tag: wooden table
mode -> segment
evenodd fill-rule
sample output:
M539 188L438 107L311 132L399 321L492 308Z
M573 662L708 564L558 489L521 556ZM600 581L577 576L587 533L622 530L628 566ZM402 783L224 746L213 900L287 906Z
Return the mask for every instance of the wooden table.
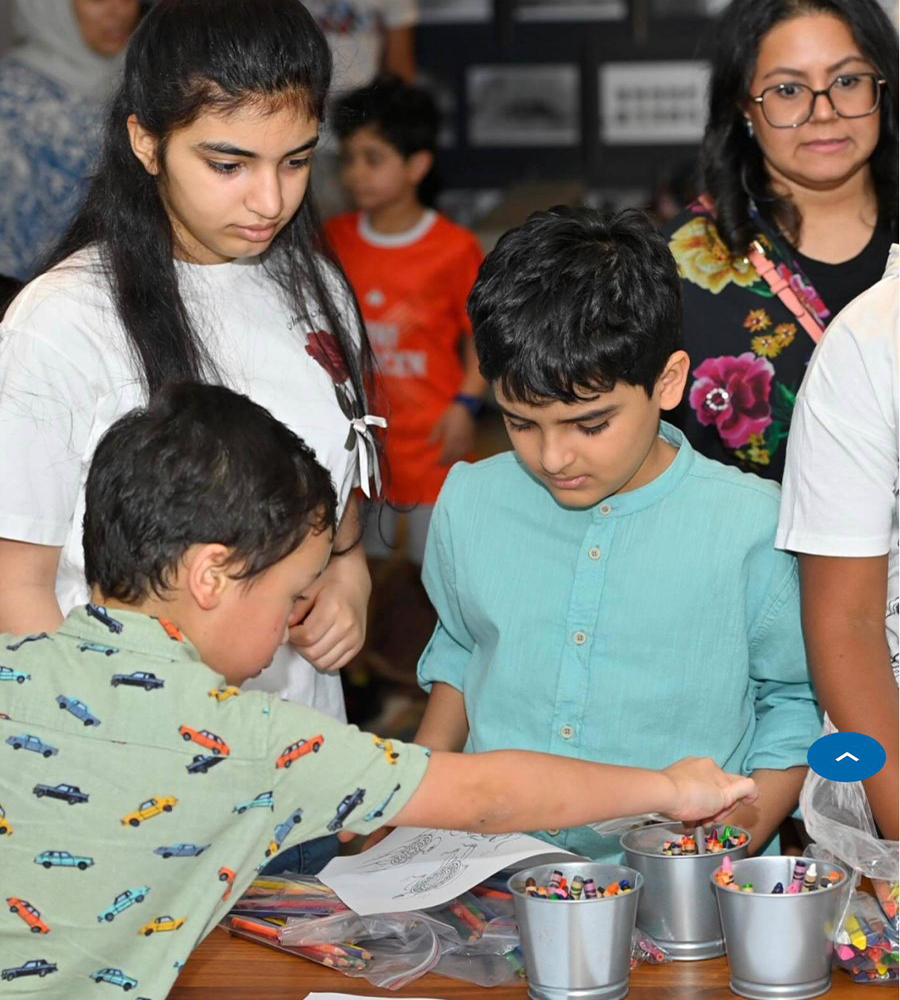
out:
M400 991L387 991L375 988L367 980L351 978L298 957L230 936L218 928L201 944L188 963L169 996L169 1000L300 1000L310 992L334 992L390 997L426 997L441 1000L528 1000L524 985L486 989L436 975L426 975ZM694 963L672 963L661 966L642 966L632 974L629 1000L723 1000L734 997L728 987L727 961L723 958ZM829 1000L878 1000L883 994L876 989L855 984L845 972L835 971Z

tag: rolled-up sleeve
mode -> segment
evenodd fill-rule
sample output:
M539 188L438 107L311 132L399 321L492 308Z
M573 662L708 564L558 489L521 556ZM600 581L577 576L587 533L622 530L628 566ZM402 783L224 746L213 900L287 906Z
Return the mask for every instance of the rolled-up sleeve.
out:
M808 747L821 733L821 717L809 676L801 626L799 578L796 560L784 553L773 551L774 568L771 593L751 634L750 649L750 678L756 689L756 726L749 752L744 761L744 774L760 769L780 770L805 765Z
M430 600L438 615L438 624L418 663L418 678L420 686L429 692L434 682L446 683L459 690L463 690L463 677L475 647L475 641L466 625L459 601L451 524L455 507L459 504L461 480L467 466L461 462L452 470L446 481L434 511L429 530L423 567L423 581Z

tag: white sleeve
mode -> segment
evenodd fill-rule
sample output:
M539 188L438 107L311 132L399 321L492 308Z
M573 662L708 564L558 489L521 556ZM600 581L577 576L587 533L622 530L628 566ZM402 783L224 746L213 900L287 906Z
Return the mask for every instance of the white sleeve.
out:
M382 0L382 18L385 29L395 29L411 27L418 23L419 17L418 4L417 0Z
M898 460L897 417L897 281L877 284L847 308L832 324L813 356L797 401L789 436L780 520L776 543L780 548L802 553L843 557L867 557L887 554L891 544L891 527Z
M62 546L68 537L80 483L82 457L86 448L95 409L94 394L88 374L63 351L59 343L48 343L40 335L4 326L0 331L0 515L0 537L50 546Z

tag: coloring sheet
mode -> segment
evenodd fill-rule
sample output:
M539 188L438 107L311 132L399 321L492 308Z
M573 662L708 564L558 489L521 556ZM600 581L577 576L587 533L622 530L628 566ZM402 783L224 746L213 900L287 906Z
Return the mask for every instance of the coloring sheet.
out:
M538 858L558 859L568 854L531 836L519 834L483 835L463 832L412 828L398 828L373 848L360 855L334 858L317 877L334 890L347 906L361 915L423 909L443 904L499 871L527 860L539 863Z

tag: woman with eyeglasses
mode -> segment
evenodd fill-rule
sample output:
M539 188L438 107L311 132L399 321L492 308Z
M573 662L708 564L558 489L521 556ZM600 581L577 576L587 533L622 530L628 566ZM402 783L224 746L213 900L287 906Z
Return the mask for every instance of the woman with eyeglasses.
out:
M668 226L669 243L683 278L685 347L692 359L692 376L681 416L685 432L696 448L706 455L780 481L794 401L813 349L829 320L856 296L880 279L898 224L897 33L876 0L733 0L716 24L707 126L701 153L704 196Z

